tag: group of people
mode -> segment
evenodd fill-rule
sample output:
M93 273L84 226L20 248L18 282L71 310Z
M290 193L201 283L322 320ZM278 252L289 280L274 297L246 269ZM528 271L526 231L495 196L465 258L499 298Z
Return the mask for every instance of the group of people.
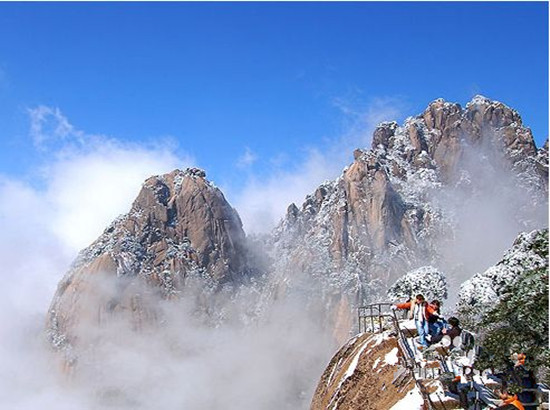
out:
M393 305L391 309L409 310L409 319L414 319L416 328L418 334L419 350L422 350L432 345L441 341L445 336L449 336L450 340L449 350L457 345L456 338L461 335L462 331L459 321L456 317L450 317L447 321L442 317L440 311L441 303L437 300L428 303L422 294L418 294L415 298L403 303ZM497 409L508 410L525 410L517 394L510 393L505 389L500 393L501 405ZM525 362L525 354L516 354L514 358L516 361L516 367L522 367ZM527 401L533 401L528 398Z
M439 343L445 336L449 336L451 343L449 348L453 348L453 342L458 335L459 337L462 331L459 321L456 317L450 317L447 321L442 317L440 311L441 305L440 301L436 300L428 303L422 294L418 294L415 298L403 303L393 305L391 309L409 310L409 318L414 319L416 328L418 334L419 350L426 348L431 344Z

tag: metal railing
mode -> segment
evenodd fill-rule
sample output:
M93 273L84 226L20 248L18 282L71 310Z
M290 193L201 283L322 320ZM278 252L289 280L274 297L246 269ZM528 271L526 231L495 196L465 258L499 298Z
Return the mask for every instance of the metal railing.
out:
M522 389L522 392L530 392L534 393L536 397L536 401L528 403L526 402L521 402L523 406L528 407L537 406L537 409L548 409L549 407L548 396L549 390L545 389L541 386L537 388L526 388Z
M389 324L398 327L398 324L394 322L397 320L394 310L391 310L392 303L386 302L379 303L375 303L364 306L358 307L358 319L359 333L370 331L374 333L380 333L387 329Z
M431 409L436 407L429 394L424 387L421 379L430 378L434 378L446 371L448 372L446 358L442 357L438 360L440 367L439 369L421 367L416 360L415 346L413 341L413 349L407 340L413 336L407 337L399 325L399 321L406 318L407 311L404 311L403 317L399 317L398 311L391 309L392 303L386 302L382 302L358 307L358 323L359 333L365 332L380 333L393 328L395 330L400 348L404 355L406 367L419 389L427 406ZM532 391L536 393L537 397L537 403L524 403L524 405L535 405L540 410L549 410L548 397L549 390L540 387L537 389L524 389L524 391ZM492 406L476 394L476 403L483 403L484 406ZM438 407L445 409L445 406L438 394ZM476 386L472 383L475 391L481 388L488 388L485 386ZM453 367L453 374L456 371Z

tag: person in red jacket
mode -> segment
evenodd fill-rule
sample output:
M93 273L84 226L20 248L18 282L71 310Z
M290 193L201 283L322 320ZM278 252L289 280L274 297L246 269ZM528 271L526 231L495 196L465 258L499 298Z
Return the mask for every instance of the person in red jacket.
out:
M428 318L435 313L434 307L429 305L422 294L418 294L415 299L405 303L397 304L392 307L394 309L409 309L411 313L409 315L410 318L414 318L415 324L419 337L420 348L428 347L428 342L426 337L429 333L429 325Z

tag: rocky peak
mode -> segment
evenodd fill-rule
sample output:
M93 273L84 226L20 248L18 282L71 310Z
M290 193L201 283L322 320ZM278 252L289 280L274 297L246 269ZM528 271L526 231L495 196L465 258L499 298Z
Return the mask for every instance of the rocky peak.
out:
M114 312L127 316L127 322L140 326L147 322L155 321L157 300L177 298L182 295L188 281L196 281L213 290L226 283L235 283L246 277L249 271L245 246L245 236L238 213L228 204L220 190L207 180L205 172L199 169L192 168L184 171L176 170L167 174L148 178L144 183L128 214L120 217L111 224L97 240L81 252L71 268L59 285L49 312L48 329L53 344L59 347L70 345L79 339L79 330L85 322L93 327L109 321Z
M398 126L398 124L394 121L390 122L384 122L379 124L375 130L373 134L372 143L372 148L374 149L379 147L384 148L389 148L390 144L391 137L393 137Z
M423 113L415 117L409 117L400 128L395 122L386 122L379 125L373 133L372 149L383 155L391 154L415 166L426 166L438 165L444 178L452 178L462 163L470 146L472 150L481 148L487 149L513 165L522 158L535 155L537 151L530 129L523 126L521 118L518 112L499 102L477 95L463 108L458 104L439 99L431 102Z
M513 123L517 123L517 125L522 126L522 120L518 112L499 101L493 100L481 95L476 95L466 105L466 114L470 119L475 120L478 124L498 128L507 126Z
M204 170L192 168L184 171L176 170L168 174L152 177L146 180L128 215L126 226L130 232L152 243L158 242L164 245L166 239L189 244L193 249L199 264L215 281L221 281L238 276L245 268L244 263L245 259L243 246L245 237L241 221L236 211L228 204L220 190L207 180Z
M431 130L434 129L442 130L449 127L451 125L456 121L460 119L463 110L459 104L447 102L443 99L439 98L430 103L427 108L421 116L424 121L427 128Z
M505 186L515 185L524 189L521 194L532 198L528 202L536 205L537 211L524 204L511 211L526 224L535 228L533 215L540 215L538 208L547 206L548 172L547 150L536 148L530 129L523 126L519 114L502 103L477 95L465 107L439 99L429 104L422 114L407 118L401 126L394 121L381 123L374 131L371 150L359 149L354 151L354 160L336 180L323 183L315 192L307 197L301 208L294 207L274 233L275 248L283 251L277 259L281 270L288 272L298 270L328 281L330 286L346 290L353 300L364 300L367 290L397 277L412 268L435 263L453 236L459 204L449 205L448 198L443 203L433 199L440 193L461 192L461 198L501 195L497 182L506 180ZM488 175L494 176L492 182L487 182ZM297 262L302 260L316 263Z

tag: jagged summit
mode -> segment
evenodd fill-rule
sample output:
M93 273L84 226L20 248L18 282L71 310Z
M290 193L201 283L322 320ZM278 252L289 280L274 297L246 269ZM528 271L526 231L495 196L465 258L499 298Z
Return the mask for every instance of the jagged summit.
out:
M500 107L506 110L508 110L518 113L516 111L504 103L497 100L492 99L480 94L476 94L467 104L466 102L466 108L473 106L491 106Z
M465 108L467 109L471 107L490 106L500 107L504 109L517 112L505 104L497 100L492 99L480 94L477 94L472 97L472 99L466 103ZM441 97L435 99L428 104L428 108L432 107L441 108L461 107L461 104L455 102L449 101Z
M128 244L135 241L150 248L154 243L157 249L188 245L187 258L191 268L201 270L208 276L218 280L223 280L242 271L244 258L239 255L244 237L241 220L236 212L227 202L221 191L206 179L206 172L197 168L189 168L183 171L177 169L167 174L150 177L145 181L128 214L118 218L108 227L100 238L82 252L76 262L76 266L87 263L97 255L106 252L118 258L121 252L132 254L136 250ZM147 257L138 258L135 254L119 266L119 274L137 275L148 273ZM148 249L147 254L153 249Z
M408 117L401 127L394 121L380 123L373 134L372 149L392 147L392 140L401 131L409 134L408 141L414 150L419 151L425 150L431 154L435 153L441 143L446 140L461 139L468 143L472 144L482 139L492 138L495 131L502 129L503 135L498 136L503 139L505 148L516 146L521 147L528 154L534 154L536 147L530 129L524 127L519 113L501 102L491 100L481 95L477 95L463 108L457 103L448 102L440 98L431 102L423 113L414 117Z

